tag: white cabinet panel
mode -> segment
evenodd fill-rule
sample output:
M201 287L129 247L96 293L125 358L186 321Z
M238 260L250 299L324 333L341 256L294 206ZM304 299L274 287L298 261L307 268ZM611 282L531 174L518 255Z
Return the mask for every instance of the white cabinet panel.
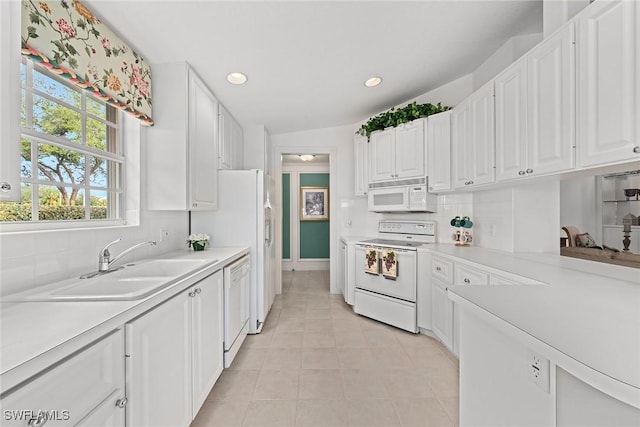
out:
M369 178L368 173L369 168L368 157L368 141L367 137L360 135L356 135L354 138L354 163L355 167L354 186L355 184L354 193L355 196L364 196L367 194Z
M528 112L527 130L529 135L527 152L528 164L526 174L541 174L572 169L574 165L575 91L575 71L574 24L570 23L561 31L535 48L527 55L528 69Z
M454 188L463 188L493 182L495 178L494 161L495 140L494 133L494 110L493 81L491 81L453 109L452 114L452 146L453 184Z
M371 182L381 181L393 179L395 174L395 129L387 129L383 131L373 132L370 137L369 150L370 148L370 159L369 178Z
M637 138L640 119L638 92L638 60L639 44L637 31L639 8L637 1L621 1L599 0L583 11L578 22L578 51L579 57L577 149L579 167L640 159L640 143Z
M116 407L116 400L124 398L125 378L124 353L124 335L122 330L117 330L89 347L80 351L2 398L0 402L3 412L2 426L26 426L28 421L17 416L10 420L5 417L6 411L32 411L33 415L53 416L46 424L47 426L90 425L86 420L92 420L92 425L107 425L124 426L124 409ZM116 411L100 409L104 402ZM48 411L56 411L49 415Z
M147 202L149 210L217 210L218 121L217 116L218 103L212 93L185 62L156 65L153 70L154 80L154 113L155 125L147 129L146 174Z
M429 191L436 192L451 189L451 112L447 111L435 115L429 116L427 120L426 130L427 170Z
M224 106L220 105L219 110L219 162L218 169L232 169L232 155L233 133L233 118Z
M433 300L432 324L434 333L439 340L447 347L451 350L453 347L453 303L447 296L446 289L446 285L435 278L432 282Z
M395 178L401 178L420 177L425 175L424 170L424 120L420 119L401 125L396 128L395 145Z

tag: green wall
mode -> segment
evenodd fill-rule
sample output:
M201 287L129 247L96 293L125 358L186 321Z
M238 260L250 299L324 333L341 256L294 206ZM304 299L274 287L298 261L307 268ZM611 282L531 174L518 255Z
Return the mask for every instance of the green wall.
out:
M300 249L300 259L328 259L330 255L329 235L330 235L329 229L330 221L302 221L299 223ZM329 187L329 179L330 175L327 173L300 173L299 178L301 187L309 186L316 187Z
M290 259L290 229L291 231L290 205L291 177L289 173L282 173L282 195L283 193L282 207L282 259Z

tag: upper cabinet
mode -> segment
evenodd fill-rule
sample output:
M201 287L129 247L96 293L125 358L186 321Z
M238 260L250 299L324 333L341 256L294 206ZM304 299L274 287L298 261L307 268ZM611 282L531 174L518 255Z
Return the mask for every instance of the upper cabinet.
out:
M574 24L569 25L536 47L523 58L512 65L495 79L496 178L499 181L567 170L574 168L575 84Z
M147 130L147 178L148 208L152 210L217 210L218 129L218 103L213 94L196 74L185 62L159 65L153 68L154 84L154 113L156 125Z
M243 156L243 132L242 128L225 107L220 104L219 109L219 169L241 169L243 164L242 160Z
M448 111L429 116L427 120L426 133L427 168L428 174L428 188L430 192L437 192L451 189L451 111Z
M640 19L640 7L636 1L619 1L597 0L581 13L578 22L578 51L579 71L577 100L578 110L577 143L578 166L582 167L624 161L640 160L640 143L638 139L640 123L640 91L638 80L640 69L640 43L638 39L638 23Z
M356 134L354 138L354 168L355 172L354 181L354 196L365 196L367 193L367 189L369 180L368 175L368 140L366 136Z
M425 173L424 150L424 131L426 119L419 119L408 123L381 131L373 132L370 137L369 148L369 181L372 182L419 177L423 177Z
M493 80L473 94L453 109L451 114L452 128L452 179L454 188L465 188L487 183L494 182L494 150L495 146L494 133L494 105Z

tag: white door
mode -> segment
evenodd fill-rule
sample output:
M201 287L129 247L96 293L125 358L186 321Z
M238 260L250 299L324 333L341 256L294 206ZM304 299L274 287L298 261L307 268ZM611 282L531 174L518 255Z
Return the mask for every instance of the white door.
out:
M640 45L636 28L640 20L637 1L621 1L599 0L592 4L580 15L578 33L579 74L577 99L578 111L577 142L578 167L628 160L640 159L640 143L637 138L640 119L640 98L638 86L638 69Z
M433 192L451 189L451 111L442 112L428 117L427 121L426 130L427 170L429 190Z
M383 274L375 275L364 272L365 256L365 248L361 246L356 246L356 265L358 266L355 273L356 281L356 287L362 289L412 302L416 302L416 251L396 250L397 268L397 276L394 280L384 277ZM381 249L379 252L379 263L383 263Z
M223 370L223 271L218 272L204 279L191 288L189 293L192 304L192 356L193 366L192 371L193 393L192 411L194 418Z
M188 426L192 420L191 340L191 313L190 309L191 299L185 291L126 325L126 366L128 403L126 412L127 426L164 426L171 427Z
M501 181L526 176L527 149L527 63L525 58L512 65L495 79L495 117L496 173L496 180Z
M369 179L373 182L393 179L395 174L395 129L391 128L386 130L373 132L370 137L369 147L370 151L370 158Z
M123 391L116 391L104 401L79 423L74 425L74 427L125 427L125 407L120 407L121 402L124 395Z
M470 120L472 134L470 140L471 144L467 146L467 156L472 155L467 161L467 165L471 165L472 169L471 180L471 185L477 185L495 181L494 156L495 145L494 112L494 93L493 80L473 94L470 100L471 115Z
M452 110L451 117L452 132L451 136L452 174L452 183L454 188L463 188L469 185L471 178L471 168L467 161L473 158L473 153L468 151L473 148L471 139L470 122L470 105L468 99L459 104Z
M453 318L452 314L453 302L447 297L446 290L446 286L434 277L433 282L433 308L432 312L433 318L433 332L447 347L451 349L453 344L452 336L453 324L452 326Z
M395 178L404 178L425 177L424 152L425 141L424 134L425 119L420 119L398 126L395 130Z
M218 138L217 101L213 95L193 71L189 70L189 110L188 115L189 171L189 210L217 210L217 196L218 184L216 168L218 164Z
M574 157L575 125L575 69L574 24L570 24L562 31L547 39L528 54L528 116L527 129L529 135L526 175L556 172L572 169L575 165Z

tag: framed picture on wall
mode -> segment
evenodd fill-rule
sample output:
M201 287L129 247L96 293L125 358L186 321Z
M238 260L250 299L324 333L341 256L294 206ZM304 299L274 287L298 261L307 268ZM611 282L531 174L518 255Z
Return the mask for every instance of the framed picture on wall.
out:
M325 221L329 220L329 189L326 187L300 187L300 200L301 210L300 221Z

